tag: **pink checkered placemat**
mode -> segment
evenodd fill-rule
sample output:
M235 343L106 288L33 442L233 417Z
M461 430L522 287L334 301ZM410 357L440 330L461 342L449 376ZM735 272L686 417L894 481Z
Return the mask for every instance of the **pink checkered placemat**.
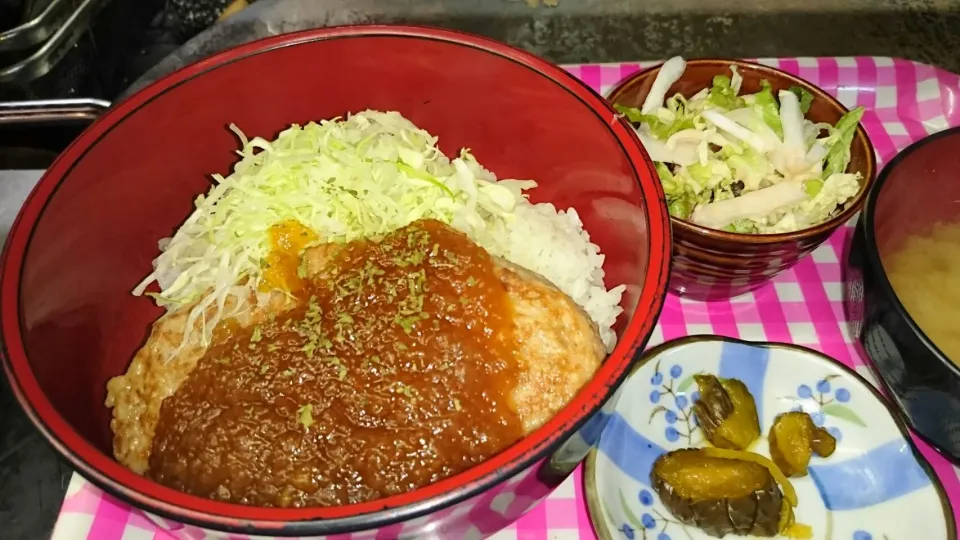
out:
M758 291L725 302L696 303L669 296L651 340L651 345L686 335L710 333L751 340L790 342L813 347L852 367L869 380L874 380L848 331L842 308L841 268L843 248L851 233L848 226L792 269ZM867 107L863 122L883 164L912 142L934 132L960 124L960 76L911 61L877 57L764 59L759 62L796 74L837 96L846 105ZM143 515L97 489L75 474L71 482L52 540L174 540L174 536L158 529ZM567 540L595 538L585 507L582 489L582 471L577 471L546 501L533 509L514 525L492 537L496 540ZM619 81L649 63L568 66L567 70L604 95ZM922 442L917 443L942 480L956 512L960 517L960 472Z

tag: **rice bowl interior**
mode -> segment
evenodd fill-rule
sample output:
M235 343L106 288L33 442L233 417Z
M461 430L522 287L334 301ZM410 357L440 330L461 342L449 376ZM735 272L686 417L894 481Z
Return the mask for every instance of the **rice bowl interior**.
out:
M331 506L363 502L411 490L450 476L489 457L539 427L573 397L616 343L612 327L618 317L623 286L606 289L601 251L589 238L575 210L528 202L524 193L537 187L532 180L498 180L465 149L452 161L436 147L437 139L396 112L363 111L343 118L292 126L272 141L248 137L235 126L242 157L228 177L214 175L214 185L196 200L196 209L171 238L162 239L153 272L132 292L151 295L166 310L126 373L109 381L106 404L113 409L114 455L131 470L197 496L249 505L277 507Z
M85 477L108 493L152 516L225 534L273 536L324 536L360 531L395 531L400 524L412 534L426 534L440 522L445 530L465 531L475 524L468 508L505 489L533 487L531 503L547 496L582 455L572 442L590 417L612 395L652 331L663 300L669 261L669 221L655 174L627 123L618 121L608 104L567 72L529 54L486 39L443 30L407 27L373 26L320 29L272 37L219 53L149 86L107 111L45 172L11 228L3 257L0 302L4 354L0 358L16 397L43 436ZM397 111L441 138L439 148L452 160L468 147L479 162L502 178L533 178L541 185L525 191L532 203L551 203L558 209L574 208L592 243L602 247L605 286L624 285L616 325L617 344L571 400L535 431L459 473L411 491L357 504L272 507L235 504L174 489L123 465L114 456L113 409L104 406L109 379L126 373L167 308L131 292L155 270L150 263L167 251L158 249L158 239L172 237L196 209L195 198L210 194L212 172L228 176L237 162L238 137L227 128L232 121L249 137L274 138L286 128L366 110ZM285 406L285 429L319 431L323 403L311 399ZM254 351L229 357L229 363L212 363L210 374L242 369L275 335L268 316ZM524 272L524 267L494 256L481 244L493 263L487 269L505 289L497 271ZM514 521L525 508L518 507L483 525L497 530ZM328 244L369 250L363 238L323 243L318 236L314 250ZM277 237L293 238L294 223L277 223ZM301 279L297 270L259 276L265 281L283 276ZM150 283L143 293L160 294L171 283ZM255 328L225 323L254 337ZM193 327L189 340L206 335L205 329ZM181 335L167 349L172 352L185 343ZM543 130L560 113L565 122ZM567 298L568 314L582 309ZM210 333L211 347L216 347L219 330ZM347 269L338 258L326 267ZM259 286L248 306L259 305ZM435 222L462 234L440 218ZM261 251L269 260L280 252ZM238 305L225 301L227 314ZM331 302L318 294L318 304Z

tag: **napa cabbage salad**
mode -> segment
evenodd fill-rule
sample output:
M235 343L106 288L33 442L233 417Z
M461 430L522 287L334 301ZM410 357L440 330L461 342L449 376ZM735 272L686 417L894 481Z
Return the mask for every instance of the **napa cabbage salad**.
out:
M860 190L860 174L846 172L851 158L852 141L864 111L862 107L849 111L834 125L813 122L805 117L815 97L800 86L775 92L767 80L762 81L760 91L752 94L741 94L743 78L734 65L730 67L730 74L717 74L710 85L689 98L678 94L667 98L668 89L684 74L686 63L681 57L673 57L662 66L641 109L616 105L616 109L631 121L655 165L666 194L671 215L705 227L746 234L768 234L793 232L822 223L837 214Z

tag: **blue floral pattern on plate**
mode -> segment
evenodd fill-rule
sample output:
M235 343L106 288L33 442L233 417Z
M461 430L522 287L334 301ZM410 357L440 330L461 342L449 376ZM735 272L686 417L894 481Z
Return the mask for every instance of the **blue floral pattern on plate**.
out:
M890 540L886 535L882 535L878 537L876 537L868 532L863 530L858 530L853 533L852 540Z
M631 540L672 540L668 533L671 526L675 528L683 528L682 524L673 519L669 514L665 515L655 508L656 497L650 489L640 489L637 499L641 506L641 513L639 518L631 508L623 492L618 492L620 507L626 517L626 522L622 523L618 529L619 537ZM607 512L607 518L613 522L614 518Z
M683 442L687 447L696 444L695 435L699 430L693 410L692 405L700 397L696 389L692 373L683 379L683 368L679 365L672 365L665 376L658 361L654 369L654 374L651 378L652 389L649 395L650 402L654 405L649 420L651 424L657 419L661 419L665 423L664 430L664 436L670 443ZM695 391L687 393L691 386Z
M906 430L871 386L852 370L812 350L789 345L752 343L709 336L698 336L674 341L647 351L621 388L614 406L605 408L606 423L596 449L589 454L584 474L589 512L601 540L630 539L657 540L679 539L710 540L704 531L681 523L664 507L650 485L650 472L657 457L670 450L704 446L703 436L692 409L699 396L692 375L706 372L724 378L735 377L745 383L756 401L763 436L750 450L769 456L766 435L776 415L792 410L803 410L840 441L834 455L826 459L814 458L805 477L790 479L801 501L796 509L797 522L811 527L814 538L869 540L922 538L926 540L957 538L953 512L945 512L939 481L906 436Z
M840 375L830 374L812 384L802 384L797 387L795 398L785 398L794 400L797 404L790 410L807 412L818 427L823 427L837 440L838 444L843 440L843 434L840 425L844 423L866 429L867 424L856 412L850 401L852 396L850 390L842 386L842 382L836 382Z

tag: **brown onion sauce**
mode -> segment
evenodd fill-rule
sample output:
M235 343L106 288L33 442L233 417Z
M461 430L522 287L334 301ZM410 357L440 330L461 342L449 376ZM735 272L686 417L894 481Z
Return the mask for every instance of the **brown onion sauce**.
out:
M488 254L462 234L436 221L420 221L388 235L381 242L359 241L344 245L317 279L307 281L300 307L257 327L242 330L227 327L177 392L163 403L150 458L150 476L161 483L200 496L249 505L280 507L326 506L360 502L406 492L450 476L490 457L522 436L521 424L508 399L517 379L509 301Z

